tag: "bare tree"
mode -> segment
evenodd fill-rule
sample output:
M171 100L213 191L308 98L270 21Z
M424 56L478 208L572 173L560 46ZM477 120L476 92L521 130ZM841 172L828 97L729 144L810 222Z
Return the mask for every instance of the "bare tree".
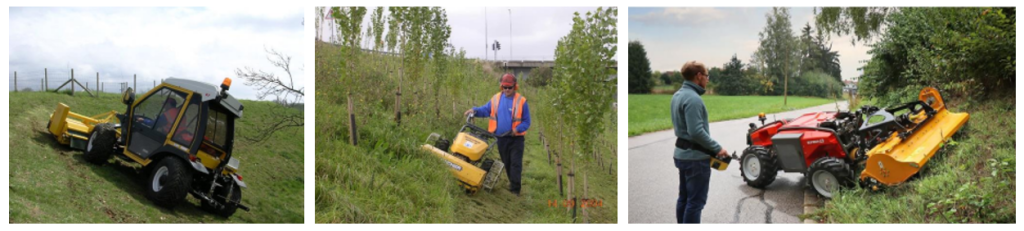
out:
M245 81L245 85L257 88L257 97L262 100L273 96L273 101L286 108L281 108L281 113L275 113L273 119L260 126L256 126L256 131L244 134L242 137L251 142L260 142L268 138L275 132L288 127L304 127L304 117L302 108L295 110L294 107L302 102L304 95L304 88L296 88L290 65L291 61L291 57L275 50L263 48L268 53L267 60L274 66L283 70L287 75L287 82L285 82L283 77L278 76L272 72L267 72L249 67L237 68L235 72L237 76Z

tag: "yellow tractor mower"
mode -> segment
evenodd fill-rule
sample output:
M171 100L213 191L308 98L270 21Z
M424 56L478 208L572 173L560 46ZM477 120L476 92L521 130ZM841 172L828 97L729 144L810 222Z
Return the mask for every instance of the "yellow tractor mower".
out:
M426 150L443 159L450 168L451 172L468 194L474 194L482 188L492 190L500 178L504 165L500 160L483 157L495 146L496 138L490 132L473 124L473 116L468 116L465 124L458 132L454 140L443 139L440 134L432 133L427 137L425 144L421 145L422 149Z
M219 90L214 85L185 79L169 78L136 100L134 91L130 88L123 93L121 101L128 107L123 115L114 111L90 117L71 112L67 105L59 103L56 110L50 117L47 129L59 143L84 151L83 158L89 162L99 165L106 163L111 156L141 164L148 174L145 189L146 197L159 205L170 208L183 202L187 193L199 199L204 210L226 217L232 216L237 209L250 210L247 206L241 204L241 188L247 187L238 172L240 160L232 157L232 146L236 120L242 116L244 106L227 92L232 81L226 77Z

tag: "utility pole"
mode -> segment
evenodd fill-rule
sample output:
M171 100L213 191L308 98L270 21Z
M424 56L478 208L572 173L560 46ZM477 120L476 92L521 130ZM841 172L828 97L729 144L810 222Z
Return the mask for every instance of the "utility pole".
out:
M490 55L487 53L488 47L487 41L490 39L488 39L487 20L487 12L486 7L484 7L485 19L485 55L484 57L486 61L486 56Z
M510 56L509 59L511 62L512 58L512 51L511 47L512 43L512 24L511 13L511 9L508 9L509 15L509 21L510 25L509 30L510 28L510 33L509 38L510 36L509 45Z

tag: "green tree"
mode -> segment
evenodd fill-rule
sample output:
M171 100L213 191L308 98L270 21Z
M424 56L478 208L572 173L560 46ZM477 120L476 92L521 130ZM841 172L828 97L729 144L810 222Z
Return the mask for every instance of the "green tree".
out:
M727 95L748 95L756 93L757 89L757 83L755 83L749 78L745 74L743 69L745 65L734 55L729 62L724 64L719 75L711 75L714 79L712 82L716 83L716 94Z
M341 54L346 58L342 58L339 66L345 68L338 68L341 75L341 83L346 86L353 86L354 81L358 79L356 67L357 57L360 48L359 45L361 37L362 23L366 11L366 7L332 7L330 13L337 27L339 35L337 38L340 41L333 41L341 44ZM347 94L351 94L354 88L344 88L348 90Z
M852 35L851 45L861 41L865 42L870 41L873 37L877 37L882 26L886 20L887 16L898 11L896 7L821 7L815 9L815 19L816 27L827 35L833 33L841 36L848 35Z
M649 94L653 86L653 80L652 82L650 63L648 59L644 48L640 41L630 41L628 44L628 68L628 94Z
M595 148L593 143L597 135L602 133L605 126L594 126L607 117L612 107L616 86L614 81L608 81L618 72L612 68L615 62L614 58L617 48L617 8L613 7L607 9L599 7L595 12L587 12L582 18L579 12L574 13L572 30L559 40L555 53L555 64L553 84L555 91L557 108L562 119L575 128L576 136L572 138L581 150L587 156L593 152Z
M800 57L797 38L793 34L788 8L784 8L774 7L771 13L766 14L767 23L763 31L759 33L760 46L755 53L758 57L758 61L763 61L765 65L764 74L769 77L772 82L771 86L776 86L781 82L783 86L781 93L775 88L774 94L784 94L784 106L788 97L788 86L789 78L795 74L794 69L798 68Z
M819 71L828 74L838 81L841 81L841 69L838 52L831 50L831 45L825 46L826 40L821 33L817 33L817 36L812 36L815 32L808 22L801 30L800 42L801 52L800 73L815 71Z
M866 96L878 98L878 103L891 104L916 99L917 91L926 86L932 86L950 94L943 95L948 98L974 96L980 97L997 92L1013 92L1015 83L1015 8L913 8L902 8L886 17L884 30L869 52L872 56L864 68L864 75L860 80L860 93Z

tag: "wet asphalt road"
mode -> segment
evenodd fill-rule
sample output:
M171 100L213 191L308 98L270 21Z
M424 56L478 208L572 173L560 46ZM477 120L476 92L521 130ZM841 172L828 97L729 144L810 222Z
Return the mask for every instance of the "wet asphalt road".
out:
M742 179L739 167L739 160L734 159L725 171L712 170L712 174L707 203L702 213L702 223L800 223L798 216L803 213L803 203L805 186L802 173L779 173L777 179L763 190L747 186ZM673 130L666 130L629 138L628 162L629 166L628 223L675 223L675 209L678 192L678 172L673 163L673 153L675 138ZM736 152L737 156L741 155L743 149L747 147L745 137L750 123L761 124L755 116L747 118L710 123L711 137L718 142L730 153ZM794 118L805 113L817 111L836 111L835 103L815 107L768 115L765 123L784 118ZM837 103L840 109L847 110L846 101Z

